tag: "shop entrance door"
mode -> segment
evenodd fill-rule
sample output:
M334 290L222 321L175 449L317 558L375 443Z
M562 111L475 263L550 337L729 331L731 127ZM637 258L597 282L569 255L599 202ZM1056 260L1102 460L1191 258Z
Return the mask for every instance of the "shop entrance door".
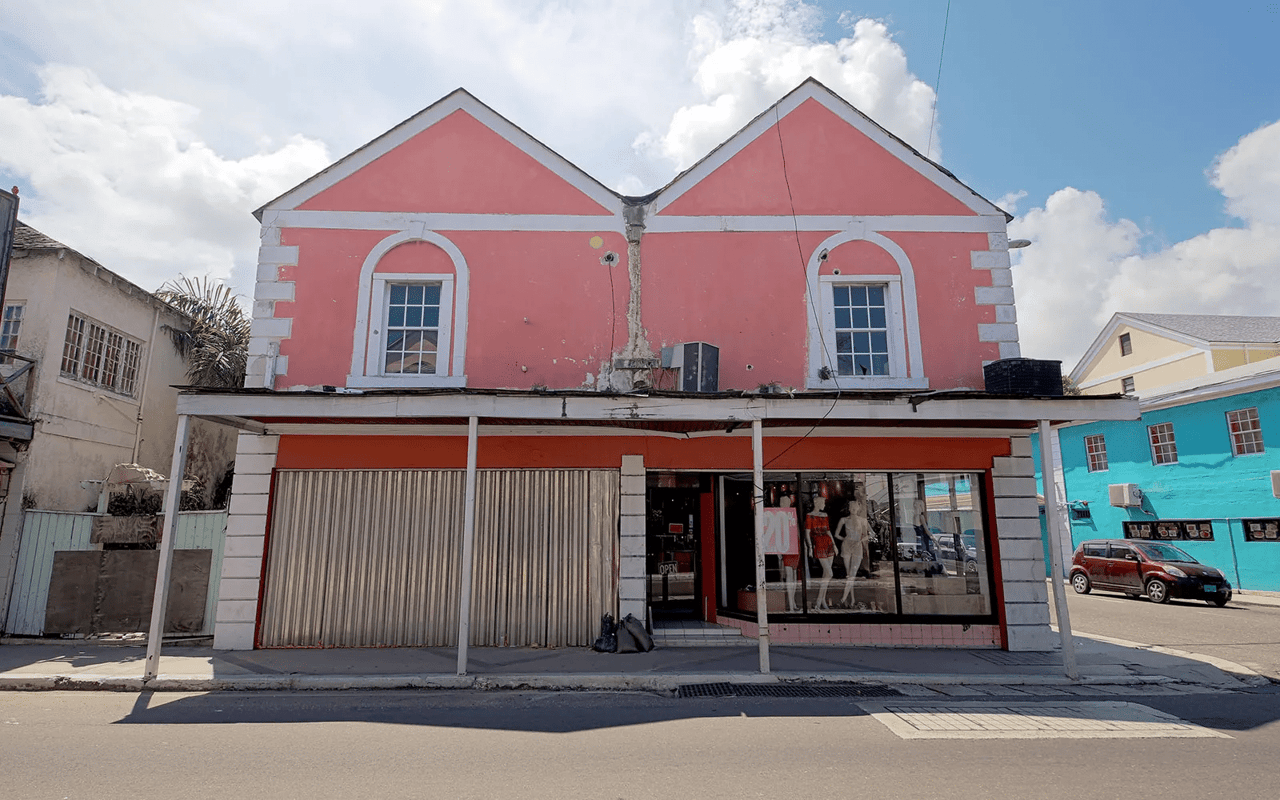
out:
M655 620L699 619L700 575L700 491L695 488L676 488L650 486L647 491L646 567L649 606Z

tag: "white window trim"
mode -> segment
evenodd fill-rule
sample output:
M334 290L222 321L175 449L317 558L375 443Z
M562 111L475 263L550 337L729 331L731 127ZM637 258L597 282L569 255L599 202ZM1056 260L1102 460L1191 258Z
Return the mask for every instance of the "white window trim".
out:
M1147 426L1147 437L1153 466L1164 466L1178 463L1179 457L1177 453L1176 436L1176 432L1171 422L1164 422L1160 423L1155 423ZM1174 450L1174 457L1172 461L1159 461L1157 454L1157 444L1154 440L1153 435L1153 430L1164 425L1169 425L1170 440L1164 444L1172 445Z
M461 252L451 241L415 222L409 229L389 236L377 244L365 259L360 278L356 323L354 329L351 373L345 381L348 388L437 387L455 388L467 386L464 372L469 290L469 271ZM437 373L429 375L382 373L384 335L386 320L386 285L393 282L408 283L441 283L440 329L437 353ZM396 246L413 241L424 241L439 247L452 259L455 274L415 273L374 273L378 262Z
M1246 458L1250 456L1265 455L1265 441L1262 437L1261 418L1256 406L1230 410L1225 413L1228 435L1233 458ZM1231 430L1232 414L1239 414L1254 411L1252 419L1258 423L1258 427L1248 432L1258 431L1258 438L1259 450L1255 452L1245 453L1240 452L1240 443L1237 439L1236 433Z
M806 372L806 387L813 389L908 389L928 389L928 383L921 364L919 323L913 270L904 250L890 239L879 233L860 231L848 231L826 238L811 254L807 268L807 291L808 362ZM831 289L833 284L854 285L882 285L887 287L886 307L890 352L890 374L886 376L838 376L835 369L835 339L833 299ZM842 244L855 240L866 241L883 249L893 257L899 269L898 275L820 275L819 270L824 260L821 255ZM824 380L820 375L824 367L829 369L830 378Z

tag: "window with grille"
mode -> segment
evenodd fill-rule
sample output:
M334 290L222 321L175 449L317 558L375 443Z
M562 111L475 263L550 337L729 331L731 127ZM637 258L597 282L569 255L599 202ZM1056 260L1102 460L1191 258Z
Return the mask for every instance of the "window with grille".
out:
M17 348L25 307L21 303L4 306L2 321L0 321L0 351L14 352Z
M836 285L831 288L835 323L835 345L837 374L843 376L889 376L890 352L884 286L872 285Z
M61 366L62 376L131 396L135 396L141 344L116 330L73 312L69 316L65 335Z
M1119 336L1119 343L1121 355L1126 356L1131 355L1132 351L1132 345L1130 333L1124 333Z
M1158 465L1176 463L1178 459L1172 423L1162 423L1148 427L1153 464Z
M1227 412L1226 416L1231 439L1232 451L1234 456L1263 453L1264 449L1260 421L1256 407Z
M384 374L432 374L436 373L439 350L441 284L437 283L417 284L396 284L387 285L386 334L384 356Z
M1122 392L1125 394L1133 394L1135 390L1135 382L1133 377L1124 377L1122 380Z
M1104 434L1086 436L1084 440L1086 449L1089 472L1107 471L1108 467L1107 454Z

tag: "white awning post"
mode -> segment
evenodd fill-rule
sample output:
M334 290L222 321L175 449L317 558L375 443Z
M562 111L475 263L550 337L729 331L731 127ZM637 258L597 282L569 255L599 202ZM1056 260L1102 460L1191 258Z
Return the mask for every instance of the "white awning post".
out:
M165 514L161 536L155 588L143 678L144 682L154 679L158 673L166 614L172 561L188 444L190 415L178 415L174 448L164 506Z
M1053 470L1049 422L1041 419L1038 424L1041 455L1041 469L1043 477L1043 494L1045 501L1045 513L1048 536L1047 548L1050 560L1050 582L1054 595L1054 603L1061 643L1063 663L1066 675L1073 680L1080 678L1072 635L1063 577L1064 573L1060 546L1061 538L1060 522L1054 507L1057 496Z
M472 576L474 556L478 427L478 417L470 416L468 425L467 462L465 483L463 545L461 569L461 582L457 663L457 675L466 675L470 623L470 611L472 603Z
M754 538L755 548L756 595L760 673L770 673L768 611L768 594L766 584L765 559L763 550L764 528L763 508L764 504L763 479L762 424L760 418L752 421Z

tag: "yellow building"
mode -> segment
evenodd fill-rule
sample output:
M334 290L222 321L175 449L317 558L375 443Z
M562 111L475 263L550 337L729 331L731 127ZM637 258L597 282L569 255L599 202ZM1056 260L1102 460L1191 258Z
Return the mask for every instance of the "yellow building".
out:
M1280 317L1134 313L1120 312L1114 315L1070 374L1070 378L1083 394L1115 394L1148 395L1158 388L1280 356Z

